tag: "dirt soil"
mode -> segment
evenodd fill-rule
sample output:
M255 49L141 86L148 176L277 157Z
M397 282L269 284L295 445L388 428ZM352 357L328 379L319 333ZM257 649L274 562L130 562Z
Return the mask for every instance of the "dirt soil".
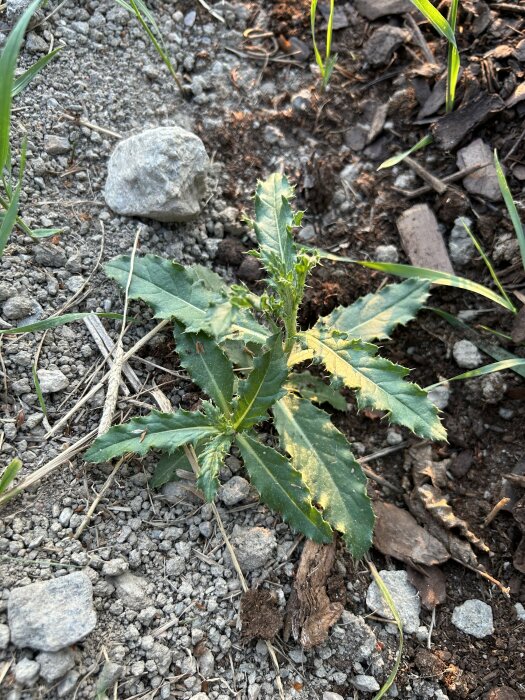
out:
M102 195L107 160L118 138L155 125L181 124L199 135L213 159L208 200L195 223L171 225L144 220L139 250L209 265L230 280L240 279L259 290L258 272L243 255L254 243L240 215L250 211L255 181L282 168L296 185L297 207L306 209L307 243L355 259L376 259L378 246L395 246L400 262L408 262L395 222L413 204L428 203L447 242L456 217L466 215L509 292L524 290L525 276L504 204L467 191L460 179L443 193L410 194L425 184L406 163L378 172L380 162L415 143L439 123L444 107L420 117L447 61L444 41L413 11L421 39L405 13L369 20L357 11L366 3L339 2L334 45L339 60L327 91L321 91L311 49L308 0L216 3L213 8L227 20L220 23L197 1L151 3L191 97L182 99L135 22L111 1L66 2L50 19L33 29L20 58L24 67L39 57L37 41L68 45L15 104L14 141L29 135L28 165L21 210L29 224L62 226L66 233L50 242L36 243L17 231L0 262L4 299L21 292L35 299L41 318L63 309L76 293L69 310L121 311L122 296L96 264L131 249L138 221L116 215L107 208ZM78 455L2 509L0 524L0 622L4 622L10 589L69 571L71 566L92 566L99 620L95 632L77 648L77 679L63 697L92 698L105 653L122 667L118 698L276 698L279 694L264 642L245 641L236 627L240 590L208 508L193 496L171 501L146 486L153 460L126 466L105 494L95 517L78 541L71 538L111 469L89 466ZM407 636L392 698L525 698L524 622L514 607L525 602L525 567L514 557L522 536L518 520L506 509L485 525L485 519L502 497L503 478L523 461L523 377L508 370L500 375L453 384L442 417L450 439L433 447L434 460L450 459L445 489L451 507L490 548L478 562L510 592L508 597L486 578L457 562L444 563L447 597L434 614L421 612L422 633ZM50 440L42 423L55 424L102 372L100 355L83 323L45 334L5 337L2 344L2 464L20 455L23 478L98 425L104 395L100 392ZM457 172L457 150L479 138L498 152L522 215L525 172L525 101L511 100L525 73L525 14L520 4L466 0L461 5L458 34L462 65L456 108L465 109L483 94L499 95L502 105L447 152L433 143L413 157L438 179ZM321 647L304 653L291 642L276 641L286 698L373 697L354 688L344 621ZM348 393L349 411L332 415L361 458L397 444L399 448L367 465L403 493L371 480L371 496L404 507L412 485L405 452L417 440L374 415L358 413ZM382 344L382 354L412 370L410 377L423 387L461 372L451 350L464 335L428 309ZM230 534L236 525L269 527L276 537L275 561L248 578L251 585L272 592L269 616L289 597L302 543L252 495L242 506L220 509ZM300 317L303 325L384 285L384 274L328 260L315 270ZM473 321L488 347L498 332L498 345L521 357L524 350L510 341L513 315L470 293L440 287L433 290L429 305ZM180 374L169 334L157 337L141 354L163 369L133 362L142 382L156 380L175 405L192 408L200 398L194 386ZM137 575L147 580L153 622L119 604L100 573L104 562L122 556ZM367 616L365 597L371 581L369 569L339 548L334 573L341 577L346 611ZM483 600L493 608L494 634L478 639L459 630L451 621L454 608L469 599ZM361 671L384 682L393 662L398 637L373 617L369 621L378 641L374 657ZM32 364L60 368L70 382L67 390L46 396L47 419L43 418L32 381ZM388 58L373 66L367 47L370 36L383 27L405 28L408 36ZM11 669L0 684L0 698L56 698L58 687L41 684L17 694ZM125 340L127 348L155 325L145 307L132 303L130 311L137 320ZM164 674L144 651L146 638L160 640L174 655ZM458 274L488 285L490 277L479 255L454 266ZM45 153L48 134L67 136L73 148L64 156ZM119 403L120 418L141 410L142 396ZM371 555L379 570L406 566L373 550ZM166 556L187 562L178 575L166 575ZM0 659L16 662L21 652L10 645ZM207 673L198 662L210 650L215 663ZM222 478L242 471L234 455ZM116 339L119 324L104 321L109 334ZM178 622L166 631L154 632L175 616ZM8 32L9 24L0 14L0 32ZM171 535L181 546L165 545ZM430 66L429 51L440 69Z

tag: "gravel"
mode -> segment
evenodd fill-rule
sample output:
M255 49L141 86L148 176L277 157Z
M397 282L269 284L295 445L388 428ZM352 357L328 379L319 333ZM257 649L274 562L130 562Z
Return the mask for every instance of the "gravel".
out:
M16 665L14 670L16 682L23 686L33 686L35 683L39 675L40 666L37 662L23 657Z
M352 679L352 683L356 689L362 692L370 693L378 691L380 688L380 686L376 679L372 676L361 674L356 676Z
M201 212L201 201L206 193L206 175L209 168L209 159L203 143L197 135L179 127L160 127L146 130L120 142L112 154L108 164L108 174L104 194L108 206L117 213L132 216L140 216L165 222L184 222L195 218Z
M448 245L450 257L453 263L460 266L465 265L471 262L477 253L476 249L465 227L465 224L470 230L472 226L472 220L468 217L459 217L454 221L454 225L450 233Z
M143 578L131 573L124 573L112 579L112 583L115 587L117 595L124 604L124 605L132 610L139 611L150 604L151 601L147 593L148 582Z
M388 25L383 25L374 31L364 46L364 52L365 58L369 65L375 67L381 66L387 63L391 58L395 50L400 47L403 43L410 41L412 35L408 31L400 28Z
M477 347L469 340L464 339L454 343L452 350L453 357L460 368L467 369L473 369L478 367L484 362L481 354Z
M59 680L70 670L75 666L75 657L73 651L69 649L64 649L56 652L42 652L37 655L36 660L40 666L40 674L45 681L49 683L53 683Z
M8 601L8 622L10 629L12 642L18 647L28 647L44 651L57 651L82 640L94 629L97 617L93 606L91 581L85 573L80 571L62 577L31 584L11 591Z
M10 637L10 631L8 626L4 624L0 624L0 650L6 649L9 643Z
M250 485L247 480L240 476L234 476L219 489L218 496L227 507L233 506L239 503L249 496L250 489Z
M43 394L47 394L59 392L65 389L69 386L69 380L62 371L57 368L50 369L39 369L37 372L40 388Z
M390 244L386 245L380 245L375 248L374 255L374 259L379 262L396 263L399 261L399 252L396 246Z
M455 607L452 616L452 624L465 633L480 639L493 634L494 633L493 616L491 607L483 601L476 599L471 599L464 602L462 605Z
M240 565L243 571L250 572L263 568L274 554L277 544L275 535L271 530L261 527L242 528L236 524L233 531L231 541L234 547Z
M23 295L15 295L7 300L2 307L2 314L5 319L12 320L20 320L32 314L35 306L35 301L30 297Z
M415 633L420 625L419 617L421 604L417 590L408 580L407 572L402 570L394 571L382 570L380 575L391 595L403 624L403 630L407 633ZM372 582L367 591L366 602L368 608L386 619L393 619L392 613L384 600L376 583Z

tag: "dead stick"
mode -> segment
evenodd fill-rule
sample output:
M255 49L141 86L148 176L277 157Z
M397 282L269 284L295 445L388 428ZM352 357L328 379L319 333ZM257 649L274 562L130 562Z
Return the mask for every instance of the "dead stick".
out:
M406 164L408 165L433 189L441 195L446 191L447 185L440 179L434 176L415 160L408 155L405 159Z
M494 519L497 515L511 500L510 498L504 497L495 505L485 519L483 523L483 527L487 527Z
M72 539L79 539L80 536L89 523L96 509L102 498L112 483L114 478L127 457L123 456L117 463L98 494L91 505L84 519L77 529Z
M488 165L488 163L470 166L450 175L446 176L440 180L444 183L449 184L457 181ZM432 187L427 185L413 190L406 190L395 187L391 188L409 198L414 198L432 191Z

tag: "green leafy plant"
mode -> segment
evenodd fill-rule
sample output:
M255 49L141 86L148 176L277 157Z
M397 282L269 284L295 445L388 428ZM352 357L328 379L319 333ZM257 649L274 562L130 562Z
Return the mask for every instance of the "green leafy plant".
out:
M354 556L361 557L371 545L373 514L366 491L366 479L344 435L333 424L328 413L313 403L327 400L342 406L337 389L344 386L355 391L358 407L384 411L388 419L428 439L443 440L446 436L437 411L424 390L406 380L408 370L379 356L372 339L387 339L395 326L410 321L428 297L429 283L415 279L390 285L348 307L339 307L308 330L300 330L296 322L309 271L319 262L317 256L296 245L292 231L300 224L302 213L291 210L292 189L286 177L276 174L256 186L253 228L259 247L250 253L259 259L267 274L266 290L258 296L243 286L228 287L217 274L198 266L185 267L152 255L134 258L128 296L150 304L156 318L173 319L173 330L181 366L210 399L203 400L199 411L152 412L115 427L96 439L86 455L88 461L99 463L130 453L145 455L150 449L165 453L152 480L157 486L175 477L176 470L189 468L182 446L193 445L199 462L197 484L209 502L216 496L221 466L232 445L238 449L248 474L263 501L295 529L317 542L329 542L337 530ZM107 265L106 272L122 286L127 285L130 272L130 257L120 256ZM280 450L260 439L255 429L261 422L273 422L280 441ZM333 379L333 385L293 367L306 361L319 364Z
M456 90L460 67L460 58L456 38L456 29L459 0L451 0L447 18L445 18L429 0L411 0L412 4L420 11L437 32L447 40L448 46L446 88L445 109L447 114L453 111L455 100ZM384 169L392 167L402 161L408 156L433 142L433 137L428 133L412 147L388 159L381 164L378 169Z
M30 229L18 215L19 202L26 160L26 140L22 144L17 179L13 178L10 139L10 132L12 101L49 62L57 53L61 47L42 58L16 79L14 75L21 44L31 17L44 0L34 0L24 12L9 35L0 57L0 175L3 191L0 197L0 209L4 210L0 215L0 258L13 230L17 226L27 234L34 238L42 238L60 233L60 229Z
M323 59L316 40L316 21L318 0L311 0L310 11L311 34L316 62L321 72L322 84L323 90L327 87L334 69L337 62L337 55L332 55L331 50L332 46L333 24L335 9L335 0L330 0L329 14L326 33L325 46L325 55Z
M8 489L12 483L15 479L22 467L22 462L18 458L14 458L10 463L5 469L0 476L0 495L7 492Z

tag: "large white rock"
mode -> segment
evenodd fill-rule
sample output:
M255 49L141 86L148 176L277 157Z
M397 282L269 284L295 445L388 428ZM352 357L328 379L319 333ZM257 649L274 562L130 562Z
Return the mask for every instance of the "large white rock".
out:
M106 202L111 209L119 214L144 217L165 222L184 222L196 217L200 211L200 202L206 192L205 178L209 165L209 159L201 139L194 134L180 127L159 127L143 131L120 142L116 147L108 162L108 173L104 193Z
M8 601L8 621L11 633L11 642L18 647L28 647L44 651L55 652L82 640L95 628L97 616L93 606L93 597L91 581L84 572L79 571L65 576L28 585L11 591Z

